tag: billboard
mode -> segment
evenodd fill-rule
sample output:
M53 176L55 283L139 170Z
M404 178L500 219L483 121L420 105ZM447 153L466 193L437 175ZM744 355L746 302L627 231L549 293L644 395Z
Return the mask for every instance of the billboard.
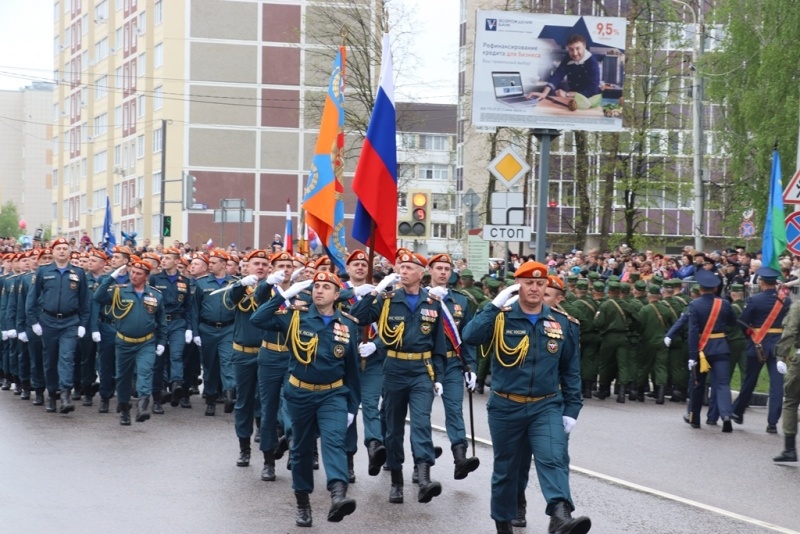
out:
M477 10L474 61L472 108L472 124L477 127L503 127L598 131L622 131L622 118L626 23L625 18L577 16Z

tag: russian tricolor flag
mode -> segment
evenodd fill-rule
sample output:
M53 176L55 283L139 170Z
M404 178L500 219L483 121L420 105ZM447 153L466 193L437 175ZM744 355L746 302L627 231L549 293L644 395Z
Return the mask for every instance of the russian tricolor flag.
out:
M375 252L393 260L396 252L397 200L397 174L396 117L393 83L393 69L389 34L385 32L382 42L382 59L379 85L371 118L354 177L352 187L358 198L352 233L353 238L370 247L370 235L375 228Z
M289 200L287 198L286 221L284 241L284 251L290 253L288 254L293 254L293 243L292 222L292 218Z

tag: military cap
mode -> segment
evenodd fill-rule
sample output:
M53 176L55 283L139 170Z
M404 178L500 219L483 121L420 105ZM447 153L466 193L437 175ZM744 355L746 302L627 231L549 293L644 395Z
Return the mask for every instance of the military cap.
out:
M59 237L51 242L51 248L54 248L59 245L65 245L69 246L69 245L68 241L64 238L63 237Z
M590 280L598 280L600 277L599 273L598 273L595 271L589 271L588 275L587 275Z
M755 274L763 281L770 284L775 283L780 275L779 271L773 268L765 266L758 269Z
M658 275L654 275L651 279L649 283L654 284L661 286L662 285L664 281L663 277L662 277Z
M417 253L409 252L410 253L398 254L396 258L396 262L403 263L412 263L423 267L427 267L427 259L422 255Z
M230 252L228 261L234 262L234 263L238 264L241 260L241 259L238 254L234 253L231 253Z
M592 289L594 292L603 293L605 292L605 284L601 281L594 281L592 285Z
M179 249L175 247L168 247L164 249L163 250L163 254L166 255L168 254L180 256L182 254L181 253Z
M626 293L626 294L631 292L631 286L629 283L625 282L621 282L620 285L620 289L622 293Z
M699 295L699 285L697 284L693 284L691 288L691 293L697 295Z
M572 274L567 276L567 282L572 283L573 283L577 282L578 278L577 274Z
M200 253L196 253L194 254L193 254L191 259L194 260L196 259L202 261L207 264L209 263L209 258L204 254Z
M346 260L346 265L348 265L354 261L363 261L368 262L368 256L366 252L360 249L356 249L351 253L348 256Z
M743 284L741 284L735 283L737 284L732 284L730 287L730 291L733 292L740 292L744 291L744 287Z
M466 279L474 279L473 274L471 270L469 269L465 269L461 270L459 274L460 274L461 278Z
M293 261L292 255L287 252L277 252L270 255L269 258L270 263L273 264L279 261Z
M320 271L315 273L313 280L314 283L319 282L327 282L332 284L338 288L342 287L341 286L341 282L339 278L333 272Z
M38 253L37 258L41 258L44 255L52 255L52 249L50 248L40 248L42 249L38 249Z
M133 262L142 261L142 260L139 256L135 255L131 255L130 260L130 262Z
M588 280L586 279L578 279L576 283L576 288L582 290L587 290L588 288Z
M660 295L661 293L661 287L657 285L653 284L652 284L648 286L647 287L647 293L651 295Z
M607 286L609 291L612 292L610 291L618 292L620 289L620 283L617 281L612 280L608 282Z
M108 256L102 250L98 249L93 249L87 254L91 257L92 256L102 259L104 261L108 261Z
M38 252L34 249L29 249L24 253L24 257L26 258L30 258L38 255Z
M647 284L645 281L641 280L636 280L634 284L633 285L634 289L638 291L645 291L647 288Z
M699 270L695 275L695 279L699 286L705 289L713 289L717 287L721 282L720 278L709 271L705 270Z
M548 287L564 292L564 284L563 280L559 277L555 275L548 275Z
M223 250L221 249L214 249L208 252L208 254L209 259L212 258L219 258L227 262L230 256Z
M315 260L313 264L313 268L318 268L325 265L332 265L331 259L326 255L323 255ZM288 260L292 260L291 256L289 256Z
M401 247L399 248L398 248L395 254L395 258L400 255L405 254L411 254L413 251L405 247Z
M129 247L125 246L114 246L112 250L112 253L119 253L125 255L129 257L133 254L132 253Z
M132 268L136 268L145 271L149 274L151 270L151 266L146 262L140 259L140 260L131 262L131 266Z
M431 257L428 263L429 265L438 262L447 263L451 265L453 264L451 257L447 254L441 253L443 254L437 254Z
M303 255L299 254L295 254L292 260L294 262L298 263L304 267L306 266L308 262L306 258Z
M459 278L459 273L452 271L450 276L448 280L448 284L450 285L454 285L458 282Z
M493 278L487 278L482 282L490 289L499 289L501 283L497 280Z
M150 259L160 263L161 259L159 255L152 252L147 252L142 255L142 259Z
M269 260L270 256L269 252L265 250L261 249L254 249L248 253L245 257L245 261L249 262L251 259L256 258L265 259Z
M547 279L548 275L548 269L544 264L533 261L527 261L520 266L514 273L515 278Z
M633 273L629 273L628 278L630 282L636 282L640 280L640 273L632 272Z
M183 257L180 258L180 263L185 267L189 267L190 262L189 261L187 258Z
M610 275L607 280L609 281L607 282L618 282L620 281L620 277L617 275Z

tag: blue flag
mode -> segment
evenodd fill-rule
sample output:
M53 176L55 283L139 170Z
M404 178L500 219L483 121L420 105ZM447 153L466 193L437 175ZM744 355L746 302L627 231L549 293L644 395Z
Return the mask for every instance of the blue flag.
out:
M776 148L773 153L772 172L771 170L769 200L766 221L763 235L762 250L762 266L768 266L780 271L780 267L778 262L779 256L787 250L787 243L783 197L780 156Z
M103 248L105 253L110 257L113 252L113 249L116 244L116 240L113 231L112 215L110 201L109 197L107 195L106 209L103 230Z

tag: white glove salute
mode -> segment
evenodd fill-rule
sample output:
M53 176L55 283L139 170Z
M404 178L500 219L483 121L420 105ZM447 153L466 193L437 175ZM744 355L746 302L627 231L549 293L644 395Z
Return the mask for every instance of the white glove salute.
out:
M347 415L347 427L351 426L355 419L355 414L349 413Z
M294 283L299 276L303 273L304 269L300 268L300 269L295 270L292 274L290 278L290 282Z
M666 337L665 336L664 341L665 346L670 347L672 339L670 337Z
M257 285L258 281L258 277L255 275L249 275L244 277L240 280L240 284L243 286L249 287Z
M779 373L783 375L787 372L787 367L786 363L782 361L778 361L776 364L776 368Z
M199 347L203 346L202 345L202 342L200 337L199 336L195 336L193 339L194 344Z
M438 287L433 287L427 292L436 297L442 301L446 297L448 293L448 289L446 287L436 286Z
M278 285L284 282L285 274L283 270L279 270L272 273L266 279L268 284L273 285Z
M41 337L43 335L43 331L41 325L37 323L31 326L32 331L36 334L36 335Z
M16 330L14 329L10 329L12 330L7 331L7 334L8 338L12 339L16 339L18 335Z
M441 383L439 382L435 382L434 385L434 392L436 396L441 396L443 392L443 387Z
M385 291L388 287L396 282L400 277L395 273L391 273L382 279L380 283L376 286L375 291L379 294Z
M193 338L193 334L192 330L186 330L185 335L185 342L186 344L190 344L191 343Z
M287 300L291 299L309 287L313 284L313 280L305 280L307 281L298 282L294 284L288 289L284 292L282 292L283 297Z
M359 353L362 358L366 358L376 352L376 346L374 342L368 342L366 343L360 343L358 347Z
M517 294L508 299L505 304L506 306L510 306L516 302L518 299L519 301L519 295Z
M476 387L476 381L477 379L476 374L470 371L464 372L465 382L467 387L470 391L474 391Z
M159 344L159 345L156 346L156 351L155 349L156 356L160 356L164 353L165 349L165 347L164 346Z
M688 362L688 370L691 371L696 366L697 362L695 360L691 360L691 358Z
M97 343L101 342L101 336L100 332L92 332L91 336L93 341L93 342Z
M86 331L85 327L81 326L79 326L78 329L77 334L79 338L83 338L85 335Z
M520 284L515 284L508 287L503 290L493 299L492 304L499 308L506 304L506 303L511 297L514 293L518 292L520 288Z
M354 292L358 297L362 297L370 293L377 288L371 284L364 284L355 288L354 287Z
M562 420L564 428L564 433L569 434L575 426L577 421L573 418L568 416L562 416Z
M127 267L127 265L123 265L111 273L111 278L116 280L120 275L124 274L125 271Z
M18 333L18 340L24 343L28 343L29 341L26 332L22 331Z

